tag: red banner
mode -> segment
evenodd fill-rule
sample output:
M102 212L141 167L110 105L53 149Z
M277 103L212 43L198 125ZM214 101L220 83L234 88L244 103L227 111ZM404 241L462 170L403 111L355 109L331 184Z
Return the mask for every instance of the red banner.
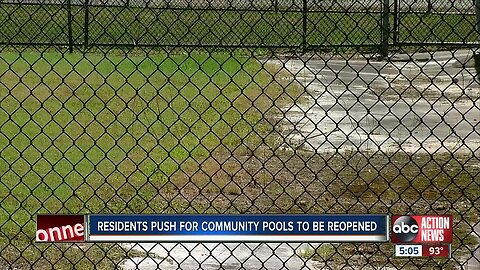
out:
M84 215L37 215L37 219L36 242L85 242L85 219Z

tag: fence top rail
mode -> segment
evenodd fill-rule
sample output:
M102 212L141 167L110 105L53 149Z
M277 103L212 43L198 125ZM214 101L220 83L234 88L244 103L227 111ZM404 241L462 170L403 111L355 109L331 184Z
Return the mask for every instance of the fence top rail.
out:
M370 12L382 10L382 0L363 0L359 1L341 0L324 1L308 0L262 0L258 1L242 0L229 1L209 0L188 1L176 0L169 1L147 0L90 0L90 5L107 7L112 6L125 7L172 8L201 9L230 9L253 10L273 10L277 11L302 10L305 5L308 10L327 10L361 11ZM450 12L454 13L475 12L475 5L472 1L458 0L454 1L446 0L439 0L431 1L431 6L428 0L415 1L413 0L397 0L398 2L392 0L389 4L392 10L394 5L398 5L398 11L409 12ZM36 4L53 5L57 4L62 5L66 3L66 0L2 0L1 3L6 4ZM71 0L71 5L85 5L85 0Z

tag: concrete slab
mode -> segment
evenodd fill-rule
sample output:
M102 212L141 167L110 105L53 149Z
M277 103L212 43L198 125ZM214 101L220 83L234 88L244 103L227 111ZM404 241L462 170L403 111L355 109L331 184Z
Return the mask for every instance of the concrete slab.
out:
M155 255L148 258L132 258L125 261L122 267L126 270L140 269L145 270L164 269L162 270L175 269L195 270L200 268L205 270L216 269L269 269L273 270L282 269L296 270L307 269L317 269L314 262L306 260L297 255L303 249L302 244L298 244L252 243L192 243L170 244L161 244L143 243L130 245L132 248L141 251L147 252Z
M393 62L373 61L366 59L341 59L337 58L325 61L321 59L312 58L304 62L300 59L274 61L292 73L292 77L306 88L308 94L306 102L287 109L285 113L287 118L293 125L285 130L286 144L301 145L316 151L370 150L393 151L401 149L407 152L465 151L472 152L479 151L480 143L480 86L474 79L476 72L473 68L462 67L458 62L468 62L473 55L472 51L463 50L455 52L440 52L432 54L432 58L426 61ZM408 57L417 58L413 55Z

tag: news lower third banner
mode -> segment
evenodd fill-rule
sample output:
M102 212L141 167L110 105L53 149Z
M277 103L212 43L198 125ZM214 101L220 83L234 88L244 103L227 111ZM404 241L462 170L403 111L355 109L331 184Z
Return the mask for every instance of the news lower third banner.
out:
M213 215L187 214L185 215L86 215L85 224L79 225L81 215L76 219L71 216L49 216L49 228L41 224L37 224L37 241L55 242L59 241L114 242L385 242L389 241L389 219L387 215L288 215ZM64 219L73 220L74 224L69 224Z

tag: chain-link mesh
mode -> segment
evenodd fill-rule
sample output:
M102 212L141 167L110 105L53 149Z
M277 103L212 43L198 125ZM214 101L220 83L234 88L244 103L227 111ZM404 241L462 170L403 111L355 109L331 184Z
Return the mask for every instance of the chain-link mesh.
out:
M200 269L479 269L480 150L480 88L476 79L478 37L474 1L433 0L416 1L370 0L356 1L266 0L210 1L84 0L2 0L0 8L0 269ZM453 258L448 260L395 258L391 244L244 244L34 244L33 237L35 231L34 216L40 213L338 213L450 214L454 216Z

